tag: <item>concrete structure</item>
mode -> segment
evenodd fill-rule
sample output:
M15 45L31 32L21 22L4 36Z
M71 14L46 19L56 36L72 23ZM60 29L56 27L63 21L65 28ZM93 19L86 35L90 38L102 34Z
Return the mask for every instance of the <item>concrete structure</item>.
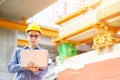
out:
M13 52L17 45L16 46L17 42L17 31L10 30L8 29L0 28L0 80L13 80L14 78L14 74L10 74L8 71L8 70L7 66L11 58L11 56Z

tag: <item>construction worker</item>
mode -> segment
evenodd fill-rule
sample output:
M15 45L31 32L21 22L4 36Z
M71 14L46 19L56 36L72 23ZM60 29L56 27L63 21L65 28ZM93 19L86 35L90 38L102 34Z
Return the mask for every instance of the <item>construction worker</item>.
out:
M25 49L30 50L41 50L42 48L38 46L38 44L41 38L41 31L40 26L34 23L33 23L29 25L28 26L26 30L26 38L28 41L28 45L25 47L24 48L15 50L15 51L9 64L8 67L9 72L13 73L17 73L16 80L42 80L42 76L46 74L48 70L47 68L43 69L41 69L32 62L28 63L28 64L27 68L22 68L20 64L20 54L21 50L27 50Z

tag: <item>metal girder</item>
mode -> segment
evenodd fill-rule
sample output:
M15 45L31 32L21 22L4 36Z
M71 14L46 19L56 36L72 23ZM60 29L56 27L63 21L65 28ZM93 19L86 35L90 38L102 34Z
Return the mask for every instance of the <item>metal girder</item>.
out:
M94 23L87 26L79 29L70 33L60 37L58 37L52 40L53 43L56 44L60 43L60 41L64 40L71 37L81 33L90 29L94 28L94 24L95 25L99 23L99 21L98 21L94 22ZM80 43L80 41L78 42L76 42L76 44ZM82 42L84 42L83 40ZM86 40L85 39L85 41L86 41ZM68 42L69 42L69 41L68 40ZM71 40L71 42L72 42L72 41Z
M15 22L7 20L1 19L0 20L0 27L6 28L9 29L16 30L21 32L25 32L26 29L28 25L26 24ZM43 28L41 28L42 30L42 35L48 37L55 37L53 38L58 37L58 31L57 30L53 30L41 27Z
M17 46L25 46L29 43L28 42L27 40L17 39Z

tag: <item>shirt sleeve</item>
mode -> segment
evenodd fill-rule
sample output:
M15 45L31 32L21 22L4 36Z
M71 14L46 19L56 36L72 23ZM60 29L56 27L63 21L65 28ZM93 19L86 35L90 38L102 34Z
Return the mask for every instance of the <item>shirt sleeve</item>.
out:
M44 69L46 70L40 70L34 73L36 76L41 76L45 75L48 71L48 68Z
M12 73L15 73L21 70L23 69L20 67L20 63L18 61L18 57L21 57L17 55L20 54L20 49L18 50L16 50L13 55L11 60L8 66L8 71Z

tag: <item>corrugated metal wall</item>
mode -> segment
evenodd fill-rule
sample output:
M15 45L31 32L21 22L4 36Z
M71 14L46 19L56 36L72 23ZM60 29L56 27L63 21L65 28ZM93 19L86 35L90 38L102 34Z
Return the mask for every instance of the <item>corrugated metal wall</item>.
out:
M2 28L0 28L0 80L13 80L14 75L8 72L8 70L7 66L10 61L11 57L12 54L17 45L17 31L10 30Z

